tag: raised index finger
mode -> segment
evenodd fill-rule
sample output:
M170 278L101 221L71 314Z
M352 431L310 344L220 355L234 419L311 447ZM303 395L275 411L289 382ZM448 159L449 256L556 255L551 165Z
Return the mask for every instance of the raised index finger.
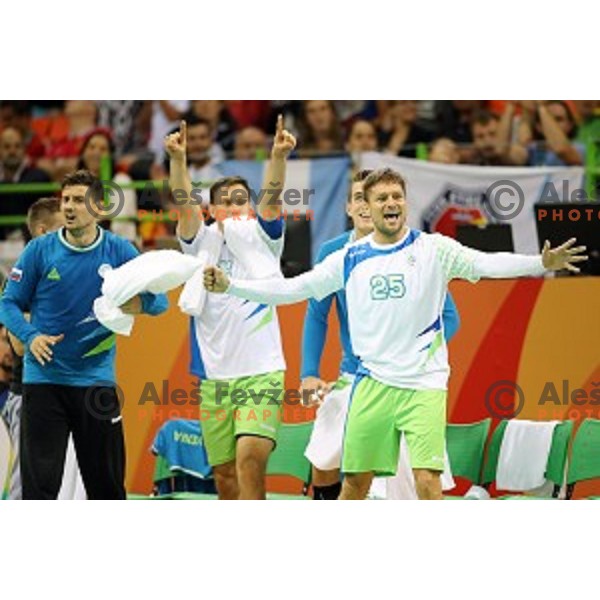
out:
M187 139L187 124L185 120L182 120L180 126L180 141L181 143L185 143Z
M283 133L283 115L279 113L277 120L276 131L276 135L279 136Z

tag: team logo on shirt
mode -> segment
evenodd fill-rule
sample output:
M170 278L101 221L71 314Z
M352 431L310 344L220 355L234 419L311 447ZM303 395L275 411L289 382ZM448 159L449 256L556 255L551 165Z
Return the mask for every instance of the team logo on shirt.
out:
M50 280L54 281L58 281L62 278L61 277L56 267L53 267L52 269L47 276L47 279Z
M497 222L497 220L489 209L489 201L484 190L472 189L465 189L449 185L426 209L423 216L423 229L428 232L437 232L455 238L457 231L457 226L462 224L475 225Z
M229 276L232 276L232 272L233 262L232 260L220 260L217 266Z
M23 272L22 270L15 267L13 267L10 272L9 278L10 280L15 282L19 282L22 280Z

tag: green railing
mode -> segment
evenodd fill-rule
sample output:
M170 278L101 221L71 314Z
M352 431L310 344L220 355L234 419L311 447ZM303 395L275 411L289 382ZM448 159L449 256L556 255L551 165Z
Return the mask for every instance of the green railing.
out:
M584 166L587 198L592 201L596 201L596 192L597 186L600 181L600 155L598 151L600 140L587 140L586 145L586 161ZM2 202L2 196L13 193L24 194L54 194L60 190L60 184L56 182L46 183L0 184L0 202ZM145 180L147 181L135 181L119 184L120 188L124 190L134 190L139 191L155 189L164 189L165 183L161 181ZM8 216L0 216L0 226L17 226L25 223L27 218L23 215L10 215ZM107 159L102 161L100 171L100 179L104 181L112 181L111 162ZM420 160L428 160L428 145L420 142L416 147L416 157ZM130 217L115 217L111 220L124 221L152 219L152 214L145 217L137 215ZM165 211L164 222L170 219ZM210 182L206 182L202 187L208 186Z

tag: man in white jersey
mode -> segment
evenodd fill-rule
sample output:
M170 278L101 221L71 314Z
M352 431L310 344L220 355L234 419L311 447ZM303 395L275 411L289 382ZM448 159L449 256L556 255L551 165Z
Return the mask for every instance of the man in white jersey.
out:
M208 294L199 314L192 319L192 372L201 379L201 418L204 441L220 499L265 499L265 465L276 442L280 422L285 366L276 311L273 307L226 296ZM247 278L253 276L253 269L258 263L272 265L268 277L280 276L279 261L283 248L283 221L280 196L284 181L287 157L295 146L295 138L285 130L280 116L270 162L254 215L252 210L248 183L240 177L223 178L214 183L210 190L210 214L216 221L210 225L204 224L200 204L195 202L186 163L186 126L182 123L181 131L167 137L165 145L170 158L170 185L178 202L180 212L177 232L183 252L195 255L205 251L231 277Z
M407 226L406 186L402 175L390 169L380 169L368 176L363 186L374 226L373 234L330 255L311 271L284 281L242 281L230 278L215 266L205 269L205 285L209 291L222 292L238 297L277 304L293 303L311 297L320 299L344 287L346 292L350 334L354 351L361 361L353 389L344 440L342 470L345 474L340 499L365 499L374 475L390 476L395 474L398 462L400 432L406 436L419 499L442 498L440 479L444 458L447 384L449 369L441 315L449 281L456 278L477 282L481 277L502 278L543 275L546 270L578 270L574 263L588 259L580 254L585 247L574 247L574 238L553 250L546 241L542 255L529 256L506 253L484 253L466 247L446 236L415 231Z

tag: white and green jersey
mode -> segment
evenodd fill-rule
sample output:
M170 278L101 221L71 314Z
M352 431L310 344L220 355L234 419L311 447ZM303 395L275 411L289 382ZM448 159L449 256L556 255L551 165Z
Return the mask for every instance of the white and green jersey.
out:
M409 229L401 240L393 244L381 245L373 241L372 235L329 255L311 271L294 278L283 280L240 281L234 277L228 290L231 295L256 301L278 304L292 303L310 297L320 299L342 288L346 291L350 335L354 351L361 361L359 372L367 373L379 382L396 387L415 389L446 389L449 372L448 358L443 329L442 313L449 280L457 278L475 282L482 277L499 278L542 275L544 270L540 256L526 256L507 253L484 253L466 247L452 239L439 234L429 234Z
M254 302L230 296L208 293L200 317L192 317L191 332L191 373L202 379L234 379L286 369L276 308L265 303ZM233 278L246 278L251 276L227 246L215 223L209 226L202 226L194 239L189 242L180 239L180 244L184 253L197 256L199 251L217 244L221 245L217 266ZM280 222L265 222L259 218L253 220L259 231L256 243L263 243L264 247L256 250L270 252L279 259L283 250L283 232Z

